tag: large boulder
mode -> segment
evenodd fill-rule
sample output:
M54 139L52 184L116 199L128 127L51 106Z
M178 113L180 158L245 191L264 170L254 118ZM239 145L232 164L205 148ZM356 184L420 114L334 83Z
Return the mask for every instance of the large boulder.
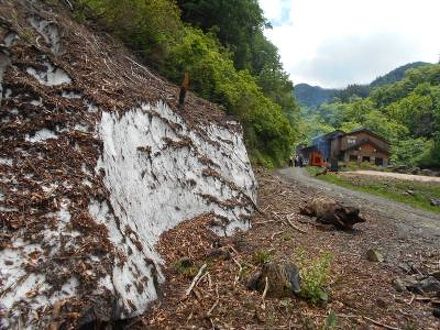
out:
M161 270L162 259L154 247L160 235L180 222L207 213L214 219L212 230L221 235L227 235L237 229L247 229L256 199L256 183L244 144L240 124L226 117L216 106L189 93L184 108L178 111L179 88L162 79L140 64L119 44L107 36L94 34L71 19L63 9L35 1L16 0L0 2L0 13L14 13L13 17L0 16L0 88L1 94L0 127L0 266L1 318L6 327L45 328L53 324L67 328L95 322L129 318L143 313L159 294L158 285L165 280Z

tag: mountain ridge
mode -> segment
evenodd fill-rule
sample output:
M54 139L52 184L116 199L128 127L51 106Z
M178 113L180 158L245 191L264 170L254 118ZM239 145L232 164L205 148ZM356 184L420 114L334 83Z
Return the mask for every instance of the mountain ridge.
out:
M313 86L306 83L301 83L294 86L294 94L299 104L304 107L312 108L316 108L325 103L340 95L347 98L348 94L362 97L374 88L395 82L403 79L404 75L407 70L430 64L426 62L418 61L416 62L412 62L398 67L381 76L379 76L370 83L365 85L359 84L351 84L344 88L339 89L337 88L327 88L319 86Z

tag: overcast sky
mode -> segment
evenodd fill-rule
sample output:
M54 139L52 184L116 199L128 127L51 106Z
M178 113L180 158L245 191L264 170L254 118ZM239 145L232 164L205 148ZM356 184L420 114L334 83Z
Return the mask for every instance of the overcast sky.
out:
M307 83L324 87L344 87L350 83L367 83L401 65L416 61L437 62L440 55L440 0L259 0L267 19L273 24L273 29L266 31L267 37L278 47L285 70L289 73L294 84Z

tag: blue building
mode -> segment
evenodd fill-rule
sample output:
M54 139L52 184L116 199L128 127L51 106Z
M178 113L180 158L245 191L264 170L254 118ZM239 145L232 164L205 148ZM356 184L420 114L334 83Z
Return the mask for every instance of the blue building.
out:
M330 162L331 158L331 144L332 140L344 135L346 133L337 129L336 131L326 134L318 136L312 139L312 145L316 151L317 150L320 153L322 157L324 162Z

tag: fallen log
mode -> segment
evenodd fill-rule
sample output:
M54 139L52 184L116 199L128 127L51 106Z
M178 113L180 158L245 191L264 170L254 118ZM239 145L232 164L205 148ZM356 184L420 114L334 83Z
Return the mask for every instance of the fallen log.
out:
M334 199L327 197L316 197L309 201L308 201L306 205L300 208L300 213L309 216L315 216L317 221L324 224L333 224L337 229L346 230L353 230L353 224L365 222L365 220L359 216L360 209L349 206L345 206Z

